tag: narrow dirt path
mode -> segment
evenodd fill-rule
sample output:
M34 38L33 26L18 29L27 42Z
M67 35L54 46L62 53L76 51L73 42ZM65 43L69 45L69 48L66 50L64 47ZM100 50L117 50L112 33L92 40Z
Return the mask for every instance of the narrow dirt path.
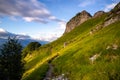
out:
M48 65L49 67L47 73L46 71L46 75L44 79L42 80L51 80L53 76L54 65L53 67L52 62L57 56L58 58L58 53L57 55L52 58L52 59L48 61Z
M49 67L48 71L46 73L46 78L45 76L44 80L51 80L52 76L53 70L54 69L52 64L50 63L48 63Z

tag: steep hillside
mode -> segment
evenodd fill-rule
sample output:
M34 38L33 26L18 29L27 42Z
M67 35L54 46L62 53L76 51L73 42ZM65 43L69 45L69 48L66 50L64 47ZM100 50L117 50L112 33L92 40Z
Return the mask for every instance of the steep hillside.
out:
M28 54L24 59L26 62L25 68L26 70L23 76L23 80L52 80L50 79L60 80L64 79L69 80L120 80L120 32L120 14L118 14L120 11L119 3L115 8L108 13L105 13L87 20L74 28L74 29L67 33L66 33L61 37L57 40L55 41L40 47L39 49L35 51L31 54Z

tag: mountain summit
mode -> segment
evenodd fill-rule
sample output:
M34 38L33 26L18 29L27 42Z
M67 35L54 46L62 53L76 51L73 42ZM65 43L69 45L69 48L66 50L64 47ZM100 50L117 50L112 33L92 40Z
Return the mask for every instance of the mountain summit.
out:
M93 17L95 18L104 14L106 12L102 11L99 11L95 13Z
M88 11L83 10L83 11L75 15L77 16L73 17L70 21L69 20L66 26L65 34L66 33L68 33L69 32L79 25L86 21L92 17L90 14L91 13L86 12Z

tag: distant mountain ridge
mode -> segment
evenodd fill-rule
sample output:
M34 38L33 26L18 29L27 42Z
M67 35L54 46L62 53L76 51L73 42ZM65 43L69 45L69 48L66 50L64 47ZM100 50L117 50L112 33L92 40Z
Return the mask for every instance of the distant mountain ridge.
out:
M43 41L34 39L27 35L24 35L11 33L2 29L0 29L0 45L1 45L7 41L8 37L15 37L20 40L18 41L23 45L21 46L26 46L27 45L31 42L35 42L36 41L43 45L43 44L47 44L49 42L47 41Z

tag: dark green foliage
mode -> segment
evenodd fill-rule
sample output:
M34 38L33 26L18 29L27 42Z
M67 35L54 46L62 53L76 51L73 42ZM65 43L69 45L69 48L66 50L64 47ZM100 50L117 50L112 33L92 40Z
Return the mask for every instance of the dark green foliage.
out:
M13 38L9 38L7 42L4 44L3 45L0 50L1 51L0 56L0 80L20 80L22 76L23 70L23 64L21 60L21 53L22 47L20 43L19 43L17 39Z
M32 42L28 44L23 50L23 57L25 57L29 52L31 55L31 52L39 48L41 45L39 42Z

